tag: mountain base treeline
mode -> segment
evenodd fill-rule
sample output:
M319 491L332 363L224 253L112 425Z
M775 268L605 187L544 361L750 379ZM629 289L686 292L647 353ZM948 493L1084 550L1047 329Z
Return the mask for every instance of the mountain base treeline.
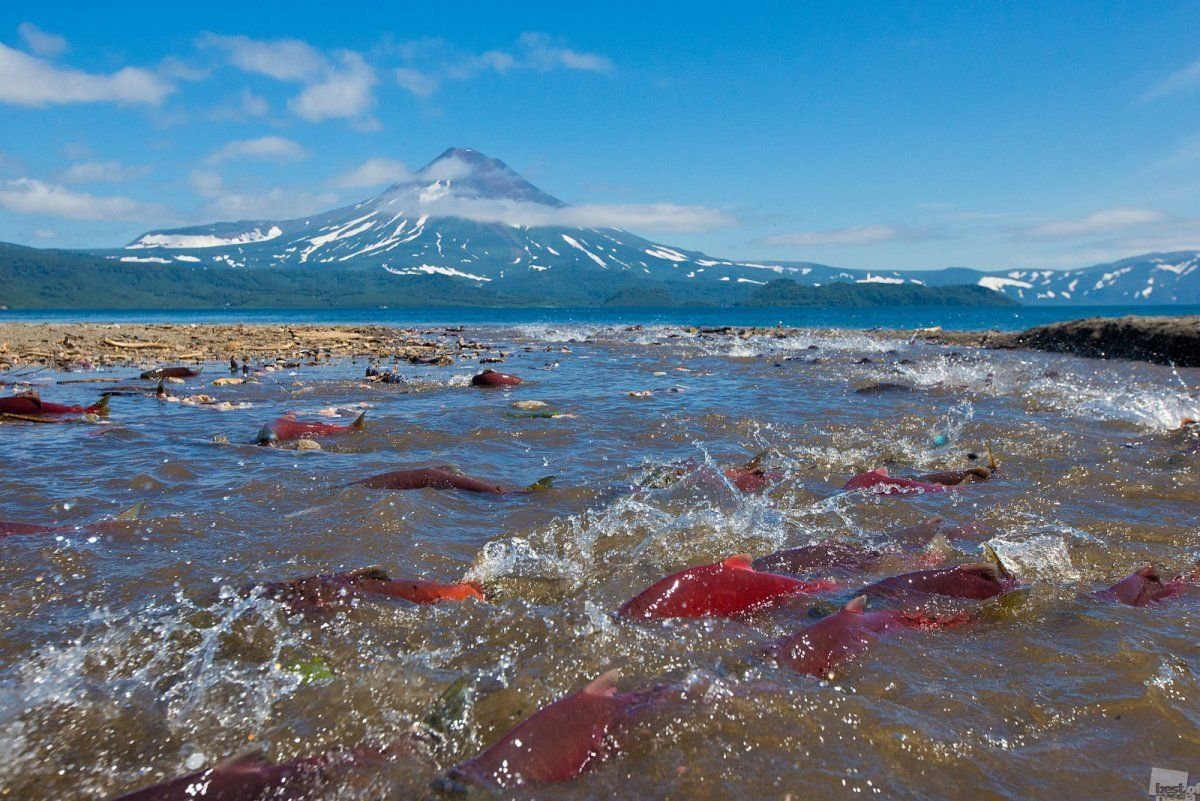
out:
M342 270L290 267L247 269L180 263L165 264L123 263L86 254L0 245L0 305L13 309L133 309L459 307L659 307L682 306L724 307L745 306L1008 306L1015 302L979 286L926 287L918 284L835 283L819 287L804 286L789 279L774 280L764 285L731 283L703 284L681 281L649 281L632 274L597 271L555 270L487 282L441 276L398 276L382 270Z

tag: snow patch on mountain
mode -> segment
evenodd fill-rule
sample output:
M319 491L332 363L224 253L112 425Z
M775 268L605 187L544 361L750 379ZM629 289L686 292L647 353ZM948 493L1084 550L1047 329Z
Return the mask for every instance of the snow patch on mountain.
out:
M190 249L223 247L268 241L279 237L284 233L279 226L274 225L264 232L261 228L257 227L245 232L226 237L209 234L191 234L166 232L145 234L125 247L128 249L163 248L170 249Z

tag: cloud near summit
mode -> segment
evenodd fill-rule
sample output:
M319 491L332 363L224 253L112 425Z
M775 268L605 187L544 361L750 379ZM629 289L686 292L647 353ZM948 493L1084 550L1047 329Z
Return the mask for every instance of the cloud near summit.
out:
M553 207L537 203L503 200L459 198L451 196L424 200L414 191L412 201L420 213L435 217L457 217L485 223L498 223L523 227L552 227L615 228L663 232L702 232L735 225L737 221L720 210L699 206L668 203L636 204L584 204L575 206Z

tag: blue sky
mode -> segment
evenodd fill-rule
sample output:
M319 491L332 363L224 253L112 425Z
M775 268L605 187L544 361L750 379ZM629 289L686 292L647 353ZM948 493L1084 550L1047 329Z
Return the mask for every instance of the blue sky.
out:
M1114 3L622 3L297 4L8 2L0 6L0 240L45 247L117 247L148 229L223 220L293 217L363 199L452 146L472 147L508 163L541 188L567 202L610 209L629 229L653 239L726 257L811 261L863 268L1079 266L1150 251L1200 248L1200 2Z

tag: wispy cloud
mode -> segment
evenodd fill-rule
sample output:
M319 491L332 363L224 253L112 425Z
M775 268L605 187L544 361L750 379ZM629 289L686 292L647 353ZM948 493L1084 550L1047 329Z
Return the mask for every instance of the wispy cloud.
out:
M162 214L161 209L121 196L98 196L73 191L61 186L29 178L21 178L0 183L0 207L21 214L48 216L80 221L113 221L120 220L143 221Z
M207 157L206 163L215 165L233 160L264 160L282 163L301 161L308 157L308 151L297 142L280 136L265 136L260 138L231 141Z
M1082 218L1049 222L1026 229L1022 232L1024 236L1036 239L1066 239L1087 236L1107 234L1116 231L1159 222L1166 219L1166 215L1156 210L1127 207L1099 211Z
M902 232L899 228L888 225L863 225L845 228L791 233L765 237L762 241L765 245L787 247L856 246L870 245L898 238Z
M374 158L366 161L354 169L336 177L331 181L331 185L343 188L365 188L407 180L412 178L413 174L403 162L382 158Z
M265 117L270 112L270 105L266 99L247 89L243 89L237 99L226 104L215 108L209 114L211 119L219 121L244 122L257 118Z
M566 69L597 72L609 72L615 67L610 59L602 55L580 52L566 47L560 42L547 34L535 32L526 32L521 35L518 41L518 49L517 64L525 63L532 67L543 70L548 70L561 67Z
M480 53L465 51L440 38L431 38L405 42L388 48L405 62L404 66L394 69L393 76L399 85L414 94L424 97L433 96L446 82L467 80L486 74L504 75L514 71L523 70L546 72L558 69L604 73L614 70L613 62L607 56L575 50L545 33L527 32L522 34L510 50L491 50Z
M373 129L379 125L368 116L375 106L374 87L379 82L374 69L359 53L349 50L339 50L327 55L306 42L294 39L258 40L243 36L226 36L206 32L196 42L201 48L218 50L226 54L231 64L240 70L303 86L302 91L288 102L289 109L298 116L313 123L331 119L348 119L358 121L360 128Z
M339 197L333 193L311 193L301 190L276 187L260 191L245 190L227 186L218 172L207 169L192 170L190 177L191 184L198 194L207 201L199 211L198 222L210 222L214 220L251 220L296 218L325 210L339 203Z
M1149 102L1173 95L1189 94L1200 89L1200 58L1190 64L1163 77L1150 86L1140 97L1140 102Z
M44 31L31 22L23 22L18 27L18 32L30 51L36 55L46 57L56 57L64 53L68 48L68 42L64 37Z
M59 176L62 181L69 184L96 183L118 183L130 181L144 176L150 171L148 166L126 166L115 160L109 161L94 161L84 162L72 165Z
M296 82L315 81L327 66L326 58L318 50L307 43L296 39L258 40L243 36L226 36L205 32L196 42L201 48L221 50L227 54L232 64L243 71L267 76L281 81Z
M95 74L56 66L46 61L0 44L0 102L33 107L74 103L101 102L158 105L174 90L174 86L157 74L141 69L128 67L111 74Z

